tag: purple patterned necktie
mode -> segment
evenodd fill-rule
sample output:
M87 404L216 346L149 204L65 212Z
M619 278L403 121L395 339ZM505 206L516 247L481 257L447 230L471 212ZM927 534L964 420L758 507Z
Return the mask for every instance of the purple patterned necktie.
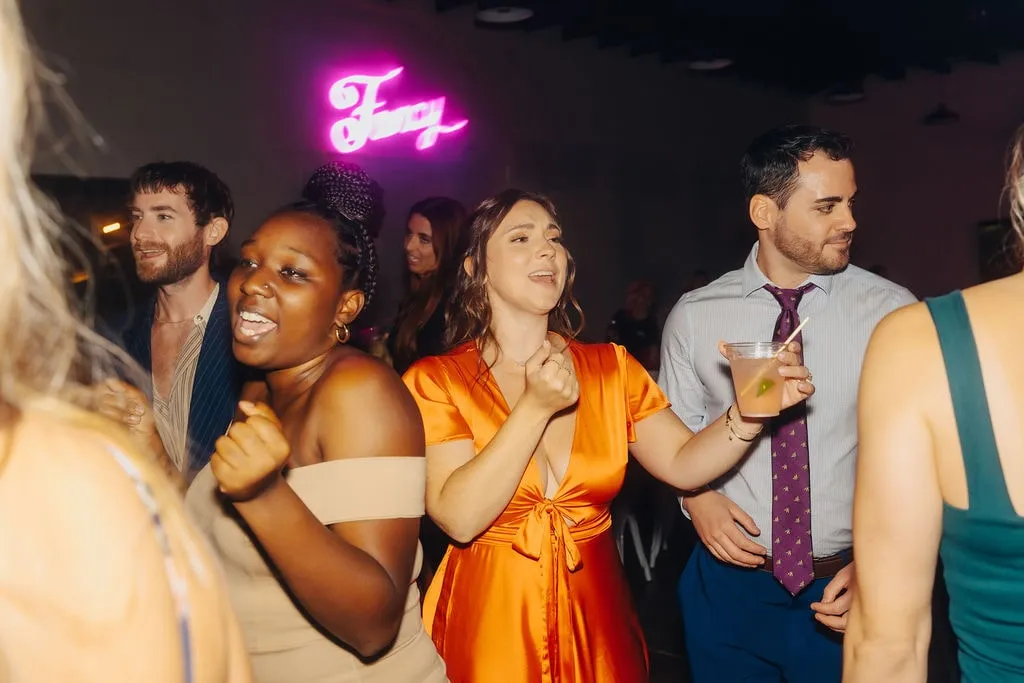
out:
M803 402L786 410L773 420L771 426L773 503L772 508L772 543L771 552L774 576L794 597L814 580L811 535L809 457L806 417L806 406ZM814 285L808 284L798 289L781 289L772 285L764 286L776 299L782 308L775 327L773 341L785 341L799 325L798 307L802 296ZM793 341L802 342L802 334L798 334Z

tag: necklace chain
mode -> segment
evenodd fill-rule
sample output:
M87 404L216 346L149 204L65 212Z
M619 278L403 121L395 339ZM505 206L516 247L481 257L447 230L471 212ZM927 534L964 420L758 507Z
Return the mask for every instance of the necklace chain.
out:
M508 357L516 366L521 367L525 367L529 361L529 357L526 361L520 361L514 358ZM531 357L536 353L536 349L530 356ZM539 350L541 347L539 346L537 350Z

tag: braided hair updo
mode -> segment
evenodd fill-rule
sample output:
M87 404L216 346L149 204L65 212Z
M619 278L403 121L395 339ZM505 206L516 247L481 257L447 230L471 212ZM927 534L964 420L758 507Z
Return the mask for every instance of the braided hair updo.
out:
M376 289L378 261L374 240L378 236L384 215L381 187L358 166L340 162L331 162L318 168L306 184L302 192L302 200L281 208L276 214L299 213L315 216L329 223L334 230L338 245L337 258L343 270L343 288L347 290L358 289L364 293L365 307L369 305Z

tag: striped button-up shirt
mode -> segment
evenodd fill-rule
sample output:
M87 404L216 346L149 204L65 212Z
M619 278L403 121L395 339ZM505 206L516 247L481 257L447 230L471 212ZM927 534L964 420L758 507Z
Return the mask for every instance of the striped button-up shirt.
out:
M169 457L176 467L185 474L189 474L188 427L192 403L192 394L195 381L199 358L208 322L217 299L220 285L217 284L199 313L194 316L193 326L178 355L173 375L171 389L168 396L160 396L153 384L153 407L155 422L162 441Z
M857 447L857 394L860 371L868 342L877 323L890 312L917 300L907 289L852 265L838 274L808 278L813 287L804 294L799 306L800 319L811 318L803 329L804 361L813 374L816 392L807 402L808 443L810 459L812 538L815 557L826 557L852 547L852 503ZM762 287L770 282L757 265L758 247L756 243L742 269L727 273L709 285L685 294L674 307L664 327L659 383L672 403L674 412L695 432L719 418L735 399L728 362L720 355L716 342L770 341L781 309L774 296ZM771 440L766 428L738 467L711 485L751 515L762 534L752 540L769 547L772 503Z

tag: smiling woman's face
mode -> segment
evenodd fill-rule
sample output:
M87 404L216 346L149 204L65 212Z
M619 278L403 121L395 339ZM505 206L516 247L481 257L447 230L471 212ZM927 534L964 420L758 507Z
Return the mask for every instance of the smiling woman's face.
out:
M228 299L231 310L234 352L238 360L248 365L270 370L297 366L326 352L336 343L334 327L338 321L347 322L356 316L342 313L344 301L355 293L342 291L343 273L337 257L338 244L331 224L315 216L296 212L276 215L265 222L242 247L241 258L228 283Z
M410 216L407 227L407 232L404 243L408 270L415 275L426 275L436 270L438 266L438 261L434 244L432 227L430 221L422 215L415 213Z

